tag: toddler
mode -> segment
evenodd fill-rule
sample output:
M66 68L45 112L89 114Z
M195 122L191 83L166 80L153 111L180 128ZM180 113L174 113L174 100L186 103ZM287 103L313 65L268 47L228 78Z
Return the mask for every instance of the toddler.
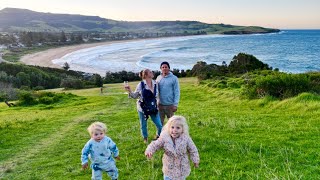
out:
M162 171L163 171L165 180L176 180L185 179L190 173L190 165L188 155L189 154L192 161L197 169L199 165L200 158L199 157L198 151L188 132L188 126L186 120L183 116L172 116L168 121L164 127L159 138L155 141L149 144L145 152L146 158L151 158L154 153L161 148L164 149L164 154L162 159L163 165Z
M116 145L110 138L105 135L106 131L106 124L99 122L95 122L88 127L88 131L91 137L91 139L87 142L82 150L81 160L82 162L82 168L85 169L88 167L88 156L92 162L91 166L92 170L92 180L102 180L102 171L105 171L113 180L118 178L118 170L115 162L112 156L116 159L120 161L119 151Z

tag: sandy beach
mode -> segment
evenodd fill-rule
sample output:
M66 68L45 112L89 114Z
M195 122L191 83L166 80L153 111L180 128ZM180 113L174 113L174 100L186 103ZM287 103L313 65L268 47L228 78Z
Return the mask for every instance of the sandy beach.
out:
M62 67L53 63L52 64L52 60L61 58L62 57L72 52L83 49L104 45L115 43L123 42L127 42L127 40L125 41L114 41L104 42L85 44L67 46L56 48L50 49L43 51L31 54L28 54L24 56L20 59L20 63L21 62L28 65L32 65L46 67L58 68L62 68Z

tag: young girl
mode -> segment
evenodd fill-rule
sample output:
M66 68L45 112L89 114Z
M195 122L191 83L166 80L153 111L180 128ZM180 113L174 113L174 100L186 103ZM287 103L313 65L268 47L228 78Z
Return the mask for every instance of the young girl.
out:
M92 170L92 180L102 179L102 171L107 172L111 179L118 179L118 170L115 163L114 158L113 160L112 155L118 160L120 160L119 151L116 145L109 137L105 136L106 130L106 124L99 122L95 122L88 127L88 131L91 137L91 138L86 144L82 150L81 160L82 162L82 168L85 169L88 167L88 156L92 162L91 166Z
M190 173L190 165L188 155L189 154L191 159L197 169L199 165L199 160L200 162L198 151L190 136L188 132L188 126L186 120L183 116L172 116L168 121L164 127L162 132L158 140L154 141L148 145L147 150L146 148L145 154L147 158L151 158L154 153L158 150L162 148L164 149L164 155L162 159L163 165L162 171L163 171L165 180L176 180L185 179Z

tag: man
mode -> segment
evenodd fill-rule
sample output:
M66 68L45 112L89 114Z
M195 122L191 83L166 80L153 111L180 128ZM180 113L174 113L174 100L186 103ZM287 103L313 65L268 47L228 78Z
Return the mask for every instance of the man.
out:
M159 97L158 99L159 107L160 118L161 120L163 126L164 124L165 115L168 118L172 117L177 110L180 97L180 91L178 78L171 72L170 71L170 67L169 63L165 61L166 62L162 62L160 66L161 74L157 77L156 82L158 83L159 93Z

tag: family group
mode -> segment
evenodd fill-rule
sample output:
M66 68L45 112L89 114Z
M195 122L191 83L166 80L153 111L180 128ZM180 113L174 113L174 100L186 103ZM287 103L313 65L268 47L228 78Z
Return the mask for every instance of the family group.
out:
M164 180L181 180L186 179L189 175L191 170L189 161L189 157L197 169L200 160L197 148L189 134L189 130L187 120L182 116L174 115L178 108L180 96L180 90L178 78L170 71L170 66L168 62L162 62L160 65L161 74L153 81L154 75L151 70L147 69L140 72L140 76L142 80L133 92L129 85L125 85L125 90L127 90L129 98L137 99L137 109L140 122L141 135L145 144L149 144L148 137L147 120L150 118L156 127L157 131L155 136L145 150L145 156L151 159L153 155L157 150L164 149L164 154L162 159L163 167L162 169ZM94 180L102 179L102 172L106 172L112 179L119 179L118 170L114 159L120 160L119 151L116 145L110 137L106 136L106 124L99 122L95 122L88 127L88 131L91 137L82 150L81 159L83 169L87 168L89 159L91 160L92 176ZM166 116L169 120L165 123Z

